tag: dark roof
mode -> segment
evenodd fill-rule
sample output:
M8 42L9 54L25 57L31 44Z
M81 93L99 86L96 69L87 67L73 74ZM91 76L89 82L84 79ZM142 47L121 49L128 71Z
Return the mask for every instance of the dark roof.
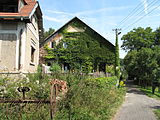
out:
M81 20L77 17L75 17L69 21L64 25L56 31L54 32L44 40L41 44L42 47L46 42L47 42L51 39L50 38L54 36L55 34L60 32L61 30L72 22L76 20L80 21L82 23L86 26L97 34L104 39L113 46L115 46L111 43L105 38L96 31L93 29L88 25Z
M7 20L11 19L10 20L14 19L12 20L17 19L31 19L29 18L35 7L36 10L38 7L40 16L42 16L42 13L40 9L38 1L32 0L24 0L25 4L23 7L23 9L22 7L18 13L12 13L0 12L0 19L9 19Z

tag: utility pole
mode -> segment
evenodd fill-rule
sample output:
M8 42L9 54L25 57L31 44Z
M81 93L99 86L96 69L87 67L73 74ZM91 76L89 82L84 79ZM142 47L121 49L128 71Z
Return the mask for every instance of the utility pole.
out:
M121 31L121 29L116 29L118 28L112 30L115 31L116 36L115 49L115 74L117 77L119 81L120 77L120 65L119 52L118 38L119 33L120 34L122 33L118 31ZM118 84L119 84L119 83L118 82Z

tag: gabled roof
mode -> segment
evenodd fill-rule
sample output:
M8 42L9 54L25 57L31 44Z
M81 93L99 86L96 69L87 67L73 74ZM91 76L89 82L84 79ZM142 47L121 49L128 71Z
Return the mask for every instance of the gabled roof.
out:
M105 42L107 42L114 47L115 46L111 43L105 38L93 29L81 20L77 17L75 17L69 21L64 25L56 31L46 38L41 44L42 47L46 42L48 42L49 41L51 37L55 36L55 34L59 33L61 30L72 22L74 21L78 21L77 20L84 24L86 26L97 34L105 40L107 41Z
M38 7L39 11L39 14L43 15L42 14L42 13L40 9L38 1L32 0L22 0L25 2L25 6L24 4L23 9L22 7L18 13L10 13L0 12L0 19L30 19L31 15L32 15Z

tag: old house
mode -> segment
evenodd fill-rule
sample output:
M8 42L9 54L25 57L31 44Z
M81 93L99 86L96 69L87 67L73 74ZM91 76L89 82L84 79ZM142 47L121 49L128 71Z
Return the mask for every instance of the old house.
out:
M7 72L12 73L16 73L23 72L21 73L35 72L39 63L39 42L42 31L43 26L42 25L42 14L38 1L34 0L1 0L0 3L0 73L4 73Z
M112 65L114 65L115 50L115 46L94 30L81 20L79 18L75 17L68 22L63 26L52 34L41 43L40 54L40 58L41 62L47 65L51 65L53 62L57 62L61 65L62 71L71 70L79 70L83 72L87 71L90 72L101 71L105 72L106 70L106 66L107 64Z

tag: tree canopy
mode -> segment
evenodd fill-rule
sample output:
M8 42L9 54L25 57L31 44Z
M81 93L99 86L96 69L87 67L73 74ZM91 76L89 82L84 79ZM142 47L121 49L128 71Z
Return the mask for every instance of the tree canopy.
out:
M44 37L43 39L45 39L55 31L55 29L51 28L50 27L48 31L47 31L44 30L43 38Z
M122 38L121 38L123 42L122 47L121 45L122 49L123 49L127 51L134 50L139 50L143 47L147 48L151 48L154 44L155 40L155 36L153 31L152 33L152 28L148 27L146 29L139 27L140 28L136 28L132 30L125 35L124 34Z
M135 79L138 83L140 85L145 87L150 85L154 86L155 82L156 84L160 84L160 75L158 75L160 68L160 28L158 28L154 31L149 27L148 27L145 29L140 27L132 30L122 37L123 43L122 48L125 50L129 51L127 55L125 56L124 61L125 67L129 75L130 79Z

